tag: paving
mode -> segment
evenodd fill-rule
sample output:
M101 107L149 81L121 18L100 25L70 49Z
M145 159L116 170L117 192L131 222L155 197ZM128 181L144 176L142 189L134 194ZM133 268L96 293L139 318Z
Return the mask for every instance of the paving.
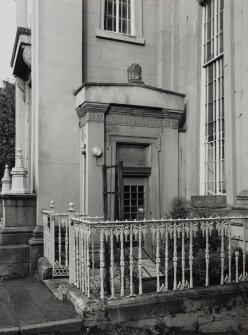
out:
M10 279L0 279L0 334L80 334L82 327L82 320L76 313L74 308L71 303L59 301L50 291L45 284L33 277L24 277L26 278Z

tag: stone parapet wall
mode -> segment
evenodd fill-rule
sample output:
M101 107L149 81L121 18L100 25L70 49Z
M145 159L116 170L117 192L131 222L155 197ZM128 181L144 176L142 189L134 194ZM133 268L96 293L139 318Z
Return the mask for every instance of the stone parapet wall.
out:
M84 318L84 327L90 327L108 324L123 324L127 326L150 328L154 328L158 325L163 325L164 329L186 331L193 331L197 333L210 333L229 332L236 331L242 333L248 330L248 285L244 283L233 286L213 286L206 288L194 289L183 291L173 291L165 293L146 294L130 298L120 299L109 301L105 300L97 302L83 301L78 293L72 291L69 295L77 310Z

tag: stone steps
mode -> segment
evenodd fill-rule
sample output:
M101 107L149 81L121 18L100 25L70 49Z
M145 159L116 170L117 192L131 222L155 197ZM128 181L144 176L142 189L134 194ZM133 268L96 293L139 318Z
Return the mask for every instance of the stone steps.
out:
M14 278L27 275L29 271L29 254L30 252L29 245L25 244L21 245L8 245L0 246L0 277L8 278L10 277L14 277Z

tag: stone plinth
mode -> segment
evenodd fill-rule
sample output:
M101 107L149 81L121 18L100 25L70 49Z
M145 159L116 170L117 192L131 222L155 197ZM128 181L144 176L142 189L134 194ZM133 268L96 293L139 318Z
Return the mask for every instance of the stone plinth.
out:
M226 196L224 195L215 195L211 196L191 196L191 206L194 208L207 208L211 209L224 208L226 207Z
M2 217L3 219L2 224L0 227L0 276L15 277L28 274L30 267L30 252L29 241L33 234L33 231L36 225L36 195L30 195L26 194L14 195L8 194L10 195L0 195Z
M24 194L10 194L8 195L0 195L0 199L2 203L3 209L3 228L22 228L27 227L34 228L36 225L36 195Z

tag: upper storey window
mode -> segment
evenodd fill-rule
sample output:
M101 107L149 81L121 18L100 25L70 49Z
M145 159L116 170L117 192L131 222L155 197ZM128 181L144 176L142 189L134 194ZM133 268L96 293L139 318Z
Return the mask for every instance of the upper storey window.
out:
M99 16L100 21L99 28L96 29L96 37L101 38L122 42L131 43L142 45L146 44L145 43L143 32L143 0L99 0L100 8Z
M133 0L105 0L105 4L104 25L104 29L110 31L123 34L132 35L134 34L133 20L134 16L134 5Z

